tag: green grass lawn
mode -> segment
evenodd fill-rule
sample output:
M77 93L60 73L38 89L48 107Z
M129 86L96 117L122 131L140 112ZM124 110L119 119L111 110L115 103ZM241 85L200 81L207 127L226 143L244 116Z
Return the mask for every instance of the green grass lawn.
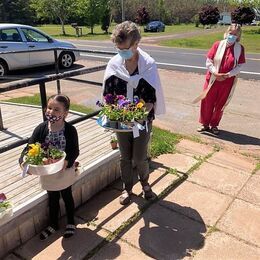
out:
M83 28L82 32L84 36L78 37L77 37L75 33L75 29L72 26L68 25L65 26L65 30L67 35L65 36L62 35L61 26L59 25L45 25L37 26L37 28L41 30L55 38L73 38L91 40L109 40L112 32L116 24L112 24L109 28L109 34L105 34L101 29L101 25L96 25L94 28L94 35L90 34L90 28L86 27L81 27ZM186 32L203 30L203 28L195 27L195 25L193 24L179 24L181 25L176 25L166 26L165 31L166 32L150 33L151 32L144 33L144 28L142 25L140 28L142 37L155 36L160 36L170 34L176 34Z
M40 96L39 94L36 94L32 96L27 96L23 97L13 98L5 101L8 102L23 104L38 105L40 106L41 104ZM70 108L71 110L87 114L94 112L94 110L83 105L79 104L73 104L73 102L70 106Z
M189 32L194 31L198 31L205 30L201 27L195 27L195 25L193 24L182 24L178 25L173 25L167 26L166 24L165 31L166 32L146 32L145 34L143 27L141 27L141 33L143 37L159 36L163 36L169 34L175 34Z
M45 32L55 38L67 39L71 39L96 40L110 40L111 33L115 26L115 24L112 24L109 29L109 34L105 34L101 29L101 25L96 25L94 28L94 34L90 34L90 28L86 27L82 27L83 29L83 36L79 37L75 36L75 29L69 25L66 25L65 28L67 34L64 37L62 34L60 25L43 25L36 27ZM190 48L205 49L209 49L215 41L223 38L223 34L227 27L223 27L223 32L219 33L220 32L214 33L211 32L207 35L202 35L179 39L166 40L162 40L159 45L171 47ZM247 52L260 53L260 28L257 26L245 26L242 28L243 32L241 42L244 46ZM182 24L178 25L165 26L165 32L153 33L148 32L144 33L143 25L140 27L141 31L142 37L161 36L172 34L176 34L194 31L199 33L201 31L206 30L202 27L197 27L193 24Z
M83 28L82 30L83 36L79 37L76 36L75 30L72 26L68 25L65 26L66 36L62 35L61 25L42 25L35 28L37 28L40 30L41 30L55 38L66 39L72 38L90 40L106 40L110 39L110 34L106 34L101 30L101 26L99 25L95 26L94 29L94 35L90 34L90 29L86 27L81 27ZM109 33L110 31L113 28L110 28Z
M152 141L151 143L150 152L150 156L153 158L157 157L162 154L171 153L175 152L175 147L178 142L182 139L182 136L178 134L176 134L166 130L163 130L157 127L153 127Z
M223 39L223 34L225 30L223 27L223 33L215 33L207 35L196 36L187 38L179 39L165 40L160 42L160 45L171 47L190 48L205 49L209 49L215 41ZM248 26L244 26L242 29L243 31L241 39L241 43L245 48L246 52L256 53L260 53L260 28L258 27Z

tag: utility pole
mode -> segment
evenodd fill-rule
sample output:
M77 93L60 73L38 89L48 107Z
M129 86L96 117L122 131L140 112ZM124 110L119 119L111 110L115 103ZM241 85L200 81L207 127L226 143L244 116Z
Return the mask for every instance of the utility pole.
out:
M122 18L122 22L125 21L125 15L124 4L124 0L121 0L121 4Z

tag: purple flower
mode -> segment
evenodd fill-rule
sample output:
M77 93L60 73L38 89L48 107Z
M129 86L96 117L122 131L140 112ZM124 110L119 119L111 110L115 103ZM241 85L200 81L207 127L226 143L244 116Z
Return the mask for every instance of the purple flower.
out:
M135 104L139 103L139 99L140 100L136 95L133 100L134 104Z
M120 100L125 100L125 96L123 95L117 95L117 99Z
M118 99L118 104L119 108L121 108L125 107L131 103L129 102L131 101L127 100L120 99L119 101Z
M47 151L49 147L49 143L47 142L41 144L41 148L45 151Z
M114 99L115 99L113 95L111 94L107 94L104 98L106 104L113 104L114 103Z

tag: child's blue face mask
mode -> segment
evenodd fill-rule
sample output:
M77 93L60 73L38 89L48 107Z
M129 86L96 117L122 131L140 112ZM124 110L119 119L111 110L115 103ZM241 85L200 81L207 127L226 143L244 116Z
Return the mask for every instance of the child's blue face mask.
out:
M235 35L229 34L227 37L227 42L230 44L234 44L236 42L237 38L237 36Z
M124 50L117 49L118 53L122 58L126 60L132 58L133 56L133 51L130 49L122 49Z

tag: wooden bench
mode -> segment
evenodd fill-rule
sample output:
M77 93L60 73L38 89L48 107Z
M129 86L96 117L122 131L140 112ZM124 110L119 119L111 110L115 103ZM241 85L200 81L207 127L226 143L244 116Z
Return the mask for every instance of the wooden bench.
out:
M18 165L18 160L23 146L1 153L0 179L1 177L0 187L0 191L5 193L14 206L14 215L10 218L0 220L0 258L15 248L28 240L41 231L47 225L48 215L48 210L47 193L40 187L38 177L29 175L24 178L21 177L21 171ZM73 186L73 194L75 201L76 208L81 205L99 191L119 177L119 151L111 149L109 142L112 133L105 131L96 124L96 118L91 118L75 125L78 131L80 146L80 155L78 159L81 165L79 178ZM61 202L61 215L65 214L64 206ZM27 107L28 113L32 115L34 110ZM18 135L28 135L24 131ZM30 127L30 132L34 128Z

